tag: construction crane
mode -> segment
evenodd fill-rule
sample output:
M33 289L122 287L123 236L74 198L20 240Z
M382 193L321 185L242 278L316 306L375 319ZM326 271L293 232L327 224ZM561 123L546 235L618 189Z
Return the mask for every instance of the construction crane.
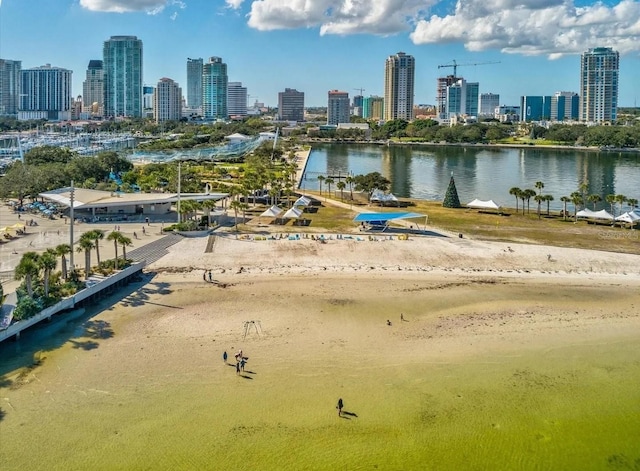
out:
M366 90L363 88L355 88L353 89L359 91L361 96L364 94L362 93Z
M438 69L452 67L453 69L453 76L457 77L457 67L460 66L474 66L481 65L496 64L500 63L499 61L495 61L476 63L467 63L459 64L455 61L457 60L452 60L452 63L448 64L440 65L438 65Z

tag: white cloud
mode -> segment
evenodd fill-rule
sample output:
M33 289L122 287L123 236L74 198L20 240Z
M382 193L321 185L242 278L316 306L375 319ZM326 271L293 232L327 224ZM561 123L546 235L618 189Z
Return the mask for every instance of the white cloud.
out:
M582 51L587 47L602 46L613 46L622 53L637 51L640 37L640 0L620 0L613 5L594 0L591 5L576 7L575 0L457 0L454 11L447 15L429 15L433 6L448 6L447 0L251 0L248 25L261 31L302 28L319 28L320 34L366 34L387 35L413 30L409 36L415 44L462 43L468 49L474 51L493 49L526 55L546 54L553 58ZM224 0L230 8L239 9L245 0Z
M426 10L435 0L254 0L251 4L251 10L249 14L249 26L259 30L269 30L319 27L321 34L351 34L364 33L386 35L408 30L419 13Z
M572 0L458 0L454 14L440 17L436 16L418 21L411 38L415 44L430 44L448 42L461 42L468 49L474 51L497 49L503 52L530 55L546 54L551 58L557 58L564 54L582 52L586 47L613 46L622 54L638 50L637 42L640 37L640 3L636 0L622 0L614 6L607 6L602 3L577 8Z
M228 6L230 8L235 9L239 9L244 1L245 0L225 0L225 2Z
M122 13L129 12L144 11L153 14L158 13L163 10L167 3L167 0L80 0L80 4L82 7L92 11Z

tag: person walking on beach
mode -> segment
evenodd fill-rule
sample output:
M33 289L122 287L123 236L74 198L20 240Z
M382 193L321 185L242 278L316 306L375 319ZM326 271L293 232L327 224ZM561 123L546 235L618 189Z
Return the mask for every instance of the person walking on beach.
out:
M338 412L338 416L341 416L341 414L343 407L343 402L342 398L339 398L337 405Z
M237 362L236 365L236 374L239 375L240 373L240 362Z
M213 281L212 276L212 271L210 270L209 269L208 274L209 282L212 282Z
M223 356L223 360L225 364L227 363L228 355L226 351L224 351Z
M244 369L246 362L244 358L242 358L240 362L240 367L242 372L243 371L244 373Z

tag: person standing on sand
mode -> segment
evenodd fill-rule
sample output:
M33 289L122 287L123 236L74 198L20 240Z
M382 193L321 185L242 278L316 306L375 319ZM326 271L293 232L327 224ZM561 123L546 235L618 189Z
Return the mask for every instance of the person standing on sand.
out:
M240 373L240 362L237 362L236 365L236 374L239 375Z
M342 398L339 398L337 405L338 412L338 416L341 416L341 414L343 406L343 402Z
M240 365L241 370L244 372L244 369L246 362L244 358L241 358Z
M226 365L228 357L228 356L226 351L224 351L223 356L223 360Z

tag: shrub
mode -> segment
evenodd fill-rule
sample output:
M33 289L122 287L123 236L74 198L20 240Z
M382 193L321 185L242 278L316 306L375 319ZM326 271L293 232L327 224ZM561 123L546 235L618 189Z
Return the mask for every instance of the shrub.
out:
M16 308L14 312L14 319L19 320L23 320L32 317L36 314L42 310L42 305L38 300L32 299L28 297L24 297L18 301Z

